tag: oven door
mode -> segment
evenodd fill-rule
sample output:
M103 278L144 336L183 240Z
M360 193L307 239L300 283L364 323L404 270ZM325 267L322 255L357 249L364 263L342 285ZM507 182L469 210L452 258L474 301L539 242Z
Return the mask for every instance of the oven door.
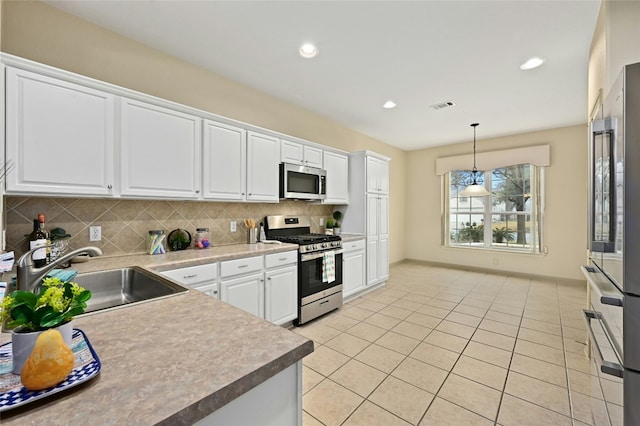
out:
M302 254L300 258L299 269L299 296L301 300L312 295L342 284L343 282L343 259L343 250L334 250L335 260L335 280L331 283L323 281L324 252L319 252L306 254Z

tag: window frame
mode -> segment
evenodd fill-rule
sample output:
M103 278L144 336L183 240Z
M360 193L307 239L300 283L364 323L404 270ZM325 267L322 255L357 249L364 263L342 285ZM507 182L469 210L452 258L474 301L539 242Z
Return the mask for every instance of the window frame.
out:
M483 242L456 242L452 237L454 233L459 230L451 227L451 216L467 213L451 210L451 202L454 200L478 198L476 197L457 197L451 190L451 174L460 171L470 173L470 170L452 170L442 175L442 233L441 244L446 247L490 251L499 251L535 255L546 254L546 248L543 241L544 229L544 168L530 163L521 163L530 166L529 182L530 186L530 210L516 211L503 211L495 210L493 202L492 182L494 170L521 165L517 164L499 167L484 172L484 186L492 195L486 197L489 203L485 202L482 211L474 211L471 205L469 211L469 217L476 216L483 216L480 224L491 223L492 226L483 227ZM493 238L493 218L497 215L506 216L510 215L531 216L530 225L531 241L528 246L523 247L515 243L511 245L502 243L494 243Z

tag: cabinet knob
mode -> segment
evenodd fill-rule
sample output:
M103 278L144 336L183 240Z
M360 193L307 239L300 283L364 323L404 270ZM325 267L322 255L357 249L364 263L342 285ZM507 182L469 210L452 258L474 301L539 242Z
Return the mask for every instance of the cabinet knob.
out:
M196 190L195 193L198 194L201 192L198 190Z
M108 190L111 190L112 189L112 185L110 183L107 187Z
M244 192L240 194L243 196L246 194Z
M273 278L269 277L266 279L270 280Z

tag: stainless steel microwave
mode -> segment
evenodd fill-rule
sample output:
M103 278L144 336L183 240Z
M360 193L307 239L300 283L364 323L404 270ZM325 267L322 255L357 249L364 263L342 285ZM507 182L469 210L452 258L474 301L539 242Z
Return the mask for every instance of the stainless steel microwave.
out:
M293 164L287 163L280 163L280 199L287 199L316 200L324 200L326 197L326 171L321 169Z

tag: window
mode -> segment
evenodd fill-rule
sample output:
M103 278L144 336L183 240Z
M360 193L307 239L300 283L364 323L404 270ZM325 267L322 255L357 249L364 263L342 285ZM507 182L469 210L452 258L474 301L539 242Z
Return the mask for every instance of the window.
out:
M541 245L541 193L540 184L542 168L529 164L521 164L497 168L483 173L484 186L492 193L488 197L464 197L459 195L469 182L471 171L453 170L447 173L448 187L444 192L447 215L444 241L448 246L500 249L524 252L539 253Z

